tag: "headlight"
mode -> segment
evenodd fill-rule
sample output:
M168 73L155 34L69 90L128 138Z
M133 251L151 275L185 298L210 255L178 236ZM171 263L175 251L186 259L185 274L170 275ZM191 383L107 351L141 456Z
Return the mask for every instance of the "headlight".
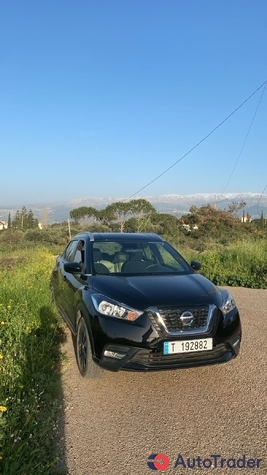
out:
M223 305L220 308L224 315L228 314L228 313L236 307L236 304L232 296L227 292L227 293L225 296L225 301Z
M102 295L96 294L92 296L92 300L95 307L98 312L104 315L110 316L126 320L133 321L140 316L143 312L138 311L132 308L128 307L121 303L112 300Z

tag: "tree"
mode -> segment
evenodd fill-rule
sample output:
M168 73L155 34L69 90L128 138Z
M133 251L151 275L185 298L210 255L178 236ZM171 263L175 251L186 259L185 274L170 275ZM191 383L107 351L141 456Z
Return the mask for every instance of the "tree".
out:
M115 202L105 208L105 211L106 215L110 217L110 221L116 221L118 224L119 222L120 232L124 232L125 221L126 223L127 219L131 213L131 209L130 208L129 203L124 202L120 201L122 202Z
M151 203L144 199L134 199L136 200L131 200L129 203L129 208L131 212L134 217L136 225L136 231L138 232L142 232L146 230L148 226L151 221L151 216L158 213Z
M21 228L20 212L21 211L17 210L14 217L12 221L12 227L15 228Z
M11 224L12 228L20 229L24 230L29 229L33 229L38 227L38 219L34 217L32 210L27 210L25 206L23 206L21 210L17 210L15 216L12 221Z
M25 229L26 227L27 214L27 210L25 206L24 205L20 213L20 225L21 229Z
M112 203L112 204L107 206L102 212L109 219L109 223L115 222L119 224L119 228L120 232L124 232L126 222L131 218L135 218L134 224L136 227L136 229L139 233L149 223L147 218L157 211L155 209L149 202L144 199L137 199L126 202L121 201ZM146 217L146 222L143 221Z
M138 219L143 217L149 214L156 213L156 210L151 203L144 199L135 199L128 202L128 203L132 212L135 216Z
M76 208L70 211L70 218L81 223L81 224L85 224L96 221L97 216L98 212L95 208L91 207L87 207L83 206L83 207Z
M109 226L116 218L114 212L114 210L109 207L111 206L109 206L105 208L97 211L97 220L103 225Z
M34 229L38 228L38 220L34 217L33 212L31 209L26 213L24 225L25 230L26 229Z
M176 216L166 213L156 213L151 217L151 221L153 225L158 229L155 231L161 235L172 236L177 236L179 233L180 223Z
M228 205L228 212L232 214L237 215L238 211L245 207L247 203L242 200L240 203L236 202L233 201L232 203Z
M191 228L194 223L198 228L194 235L197 239L200 236L205 237L205 239L226 237L227 239L231 239L231 236L241 231L242 224L240 219L236 216L234 211L230 212L227 210L218 210L209 204L198 208L194 206L190 208L190 214L182 216L181 221L184 224L188 224Z
M9 211L8 218L8 229L10 229L12 224L11 219L11 215Z

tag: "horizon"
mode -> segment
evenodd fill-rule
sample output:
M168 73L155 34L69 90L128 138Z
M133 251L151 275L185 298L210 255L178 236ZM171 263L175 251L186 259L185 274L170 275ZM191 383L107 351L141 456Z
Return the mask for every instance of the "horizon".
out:
M14 208L21 209L24 205L27 209L33 205L35 207L68 205L77 203L88 200L91 200L101 202L110 201L115 202L125 200L126 202L127 197L105 196L84 196L68 199L64 201L49 201L26 203L0 204L0 209L9 209L7 208L16 209ZM249 192L227 192L223 193L215 192L207 192L182 194L174 193L169 193L154 195L143 195L137 196L131 199L145 199L149 202L149 198L154 199L158 198L175 197L183 198L190 197L203 197L225 198L236 197L244 195L248 196L252 196L254 195L261 198L267 198L267 193Z
M266 20L267 6L266 0L217 0L178 2L174 0L144 0L140 2L82 0L77 4L49 0L38 4L33 0L8 2L3 0L0 6L0 41L4 46L1 57L2 73L0 78L1 168L1 194L0 205L66 202L70 196L121 196L125 199L150 195L212 193L215 187L220 193L246 193L247 188L260 195L266 188L266 160L267 138L266 132L267 76L264 59L267 36Z
M15 203L7 205L0 205L0 220L1 218L1 212L8 213L8 209L12 212L23 209L22 207L35 210L48 208L67 207L77 208L80 206L93 206L94 204L99 207L101 204L105 205L123 200L123 197L119 198L110 196L106 197L86 196L84 197L79 197L64 201L51 202L19 203L21 204ZM191 200L195 199L197 201L202 198L207 204L206 200L211 200L221 202L225 200L228 201L233 200L237 198L241 199L246 197L251 199L255 198L259 198L257 203L259 205L261 201L267 200L267 193L242 192L240 193L208 193L202 192L204 193L196 193L182 194L172 193L160 195L149 195L151 196L144 195L133 198L134 199L145 199L154 203L161 203L168 202L168 198L172 198L183 201L183 199ZM195 204L193 200L191 204Z

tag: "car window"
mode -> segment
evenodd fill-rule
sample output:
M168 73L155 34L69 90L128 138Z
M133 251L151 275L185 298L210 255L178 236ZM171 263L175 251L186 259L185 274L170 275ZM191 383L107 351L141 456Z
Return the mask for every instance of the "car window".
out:
M73 260L75 262L77 262L81 264L84 264L84 251L85 253L84 245L84 241L80 240L82 241L79 241L77 248L74 255Z
M161 244L160 242L157 247L160 254L162 260L162 264L165 265L170 266L175 270L179 270L177 271L184 270L183 262L184 262L182 258L179 259L180 256L178 254L174 257L166 248L165 243Z
M155 259L154 254L151 247L147 244L146 243L143 247L143 253L145 258L149 260L154 261Z
M78 240L74 240L70 242L66 248L64 253L63 256L66 261L70 262L74 261L75 252L76 252L79 241Z
M115 253L121 251L121 244L117 242L112 242L106 241L104 242L95 242L93 245L93 249L96 248L100 250L102 254L103 253L112 256L114 256Z
M145 274L155 273L159 274L170 273L192 273L193 271L189 265L172 246L165 242L131 241L122 242L102 241L93 243L93 267L96 274L136 274L140 273Z

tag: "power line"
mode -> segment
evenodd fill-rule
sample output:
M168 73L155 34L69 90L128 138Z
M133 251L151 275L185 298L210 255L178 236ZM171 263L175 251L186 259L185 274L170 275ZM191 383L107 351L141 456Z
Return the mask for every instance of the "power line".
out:
M261 88L267 84L267 80L266 80L246 99L230 114L220 123L209 133L201 140L186 153L179 159L152 180L137 191L123 200L124 201L126 201L135 196L139 193L145 189L161 177L176 165L180 162L194 150L202 143L213 133L220 127L232 116L247 102L248 102L250 98L258 92Z
M247 139L253 124L262 99L263 95L265 91L266 86L266 82L265 82L262 93L260 97L259 101L257 105L256 110L253 117L251 122L247 133L244 141L237 159L235 163L229 178L222 192L223 193L224 193L229 184L230 181L233 175L236 168L238 162L245 146Z

